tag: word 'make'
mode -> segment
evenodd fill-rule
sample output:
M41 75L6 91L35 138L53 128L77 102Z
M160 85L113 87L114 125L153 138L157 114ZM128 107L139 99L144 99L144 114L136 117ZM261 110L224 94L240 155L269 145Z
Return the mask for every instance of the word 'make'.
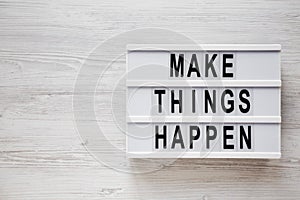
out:
M187 57L183 54L176 55L174 52L170 56L170 77L192 77L190 76L199 77L209 77L218 78L216 77L225 78L233 78L234 76L233 70L234 64L234 54L227 53L225 54L216 54L218 53L208 54L210 53L200 54L194 53Z

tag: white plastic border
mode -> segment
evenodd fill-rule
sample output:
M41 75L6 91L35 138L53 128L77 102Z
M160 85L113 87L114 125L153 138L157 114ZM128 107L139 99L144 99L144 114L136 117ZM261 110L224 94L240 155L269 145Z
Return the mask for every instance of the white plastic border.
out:
M128 44L127 47L127 51L164 51L168 50L177 51L281 51L281 45L279 44L212 44L190 45L178 45L152 44Z

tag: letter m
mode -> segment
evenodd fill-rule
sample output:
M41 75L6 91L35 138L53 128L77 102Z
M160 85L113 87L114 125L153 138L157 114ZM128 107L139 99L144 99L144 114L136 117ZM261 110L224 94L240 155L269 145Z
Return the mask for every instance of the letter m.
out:
M179 54L178 62L176 59L176 55L175 54L171 54L170 59L170 77L174 77L174 73L175 73L175 77L178 77L179 76L179 72L180 72L180 76L183 77L184 69L184 54Z

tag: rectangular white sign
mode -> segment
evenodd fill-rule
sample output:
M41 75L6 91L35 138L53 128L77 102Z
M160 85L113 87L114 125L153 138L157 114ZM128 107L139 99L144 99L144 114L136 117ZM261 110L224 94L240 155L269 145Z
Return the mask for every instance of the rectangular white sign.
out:
M186 158L280 158L280 125L281 121L280 104L281 87L280 72L280 45L183 45L179 46L173 45L127 45L127 152L129 157L154 158L174 158L178 157Z

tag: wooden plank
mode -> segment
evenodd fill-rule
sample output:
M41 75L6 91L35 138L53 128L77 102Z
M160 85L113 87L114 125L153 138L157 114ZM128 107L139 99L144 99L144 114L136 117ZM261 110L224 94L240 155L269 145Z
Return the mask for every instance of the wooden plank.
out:
M14 0L0 3L0 167L0 199L120 199L294 199L299 199L300 136L299 131L300 104L299 100L300 76L299 59L300 47L299 2L290 0L286 1L225 1L217 0L191 1L134 1L97 1L93 0L36 2L31 0L22 1ZM90 141L81 141L75 126L72 104L72 99L77 74L91 51L100 43L114 35L130 30L144 27L157 27L177 31L193 39L198 43L262 43L266 44L277 43L282 45L282 156L281 160L219 159L191 159L171 161L151 159L129 160L124 156L112 157L110 153L105 152L105 143L99 143L105 159L111 163L113 167L119 167L126 172L117 171L98 162L84 148ZM121 149L125 149L125 137L116 125L125 126L125 80L121 78L125 72L125 56L121 56L105 73L96 92L96 116L110 142ZM119 46L111 46L103 57L91 61L94 67L106 66L116 56ZM83 84L92 85L90 81L99 74L87 74ZM81 91L78 95L87 96L92 95L94 91ZM95 119L89 117L87 112L81 113L89 123ZM111 109L111 96L113 98L114 120ZM85 111L84 104L81 109Z

